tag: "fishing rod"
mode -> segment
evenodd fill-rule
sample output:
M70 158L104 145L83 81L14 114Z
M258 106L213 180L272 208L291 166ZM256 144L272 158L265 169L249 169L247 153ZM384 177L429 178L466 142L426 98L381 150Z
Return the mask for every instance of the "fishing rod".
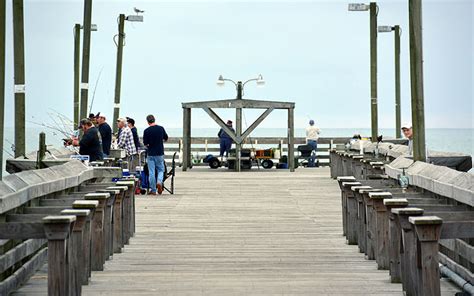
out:
M100 71L96 81L94 89L92 98L90 107L89 111L89 115L92 111L93 104L94 102L95 96L99 81L100 81L101 75L104 68L104 66L103 66Z

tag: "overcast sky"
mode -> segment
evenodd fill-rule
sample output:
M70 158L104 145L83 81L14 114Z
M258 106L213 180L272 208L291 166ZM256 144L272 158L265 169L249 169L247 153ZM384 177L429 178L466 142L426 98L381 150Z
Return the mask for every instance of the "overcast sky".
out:
M217 87L215 82L219 74L235 80L245 80L262 74L267 82L264 88L258 88L250 82L245 88L245 98L276 100L295 102L296 127L304 127L310 117L323 127L370 127L369 34L369 12L348 12L345 1L151 1L109 1L93 0L93 23L98 25L99 31L92 34L90 83L91 94L101 69L102 74L98 84L93 107L93 112L113 113L116 49L113 38L117 30L117 16L121 13L132 14L135 6L146 11L144 23L126 23L126 44L124 54L121 114L135 118L141 127L148 112L155 114L159 123L169 127L181 127L182 120L181 102L235 98L235 88L229 84L222 88ZM454 127L473 128L473 26L473 1L424 1L423 9L424 44L425 104L426 127L431 128ZM47 114L51 108L73 119L73 25L83 21L83 1L68 1L25 0L26 111L28 120L51 122ZM379 127L394 128L394 75L393 34L379 34L378 44L379 56ZM408 50L408 0L403 0L379 1L379 25L402 25L402 121L410 121L409 55ZM13 46L11 1L7 1L6 125L13 126ZM202 111L196 109L193 113L193 127L216 127L215 123ZM286 127L286 114L280 111L272 113L262 127ZM259 114L246 110L244 114L249 124ZM217 110L226 119L234 115L226 110Z

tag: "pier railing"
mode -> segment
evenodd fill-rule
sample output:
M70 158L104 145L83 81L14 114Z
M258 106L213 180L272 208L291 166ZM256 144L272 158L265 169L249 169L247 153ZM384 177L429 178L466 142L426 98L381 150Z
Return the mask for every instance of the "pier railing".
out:
M211 154L215 156L219 156L219 138L215 137L191 137L191 148L192 158L195 160L193 165L199 165L203 164L198 160L207 155ZM273 148L280 149L282 155L287 155L287 150L288 140L283 137L251 137L244 143L242 148L259 149L266 149ZM342 145L350 141L350 137L321 137L318 141L317 157L321 166L328 166L330 161L329 156L329 151L335 147L335 145ZM170 137L165 146L165 159L170 161L174 152L180 152L180 160L182 156L182 137ZM295 152L298 146L306 144L306 139L303 137L297 137L294 139L295 143Z
M48 283L48 295L81 295L81 285L88 284L92 270L102 270L106 260L123 248L135 231L134 180L111 182L112 178L121 178L122 172L121 168L101 167L88 167L78 161L70 161L64 164L43 169L26 171L4 177L0 184L0 295L8 295L26 281L47 261L48 267L47 279Z
M369 260L376 260L379 269L388 269L392 283L401 283L407 295L440 295L440 274L449 278L467 293L474 293L473 281L474 261L474 193L472 186L474 182L474 175L442 166L414 161L402 155L406 151L406 147L395 145L382 145L378 150L379 157L374 157L372 153L375 145L370 143L365 148L366 153L356 150L331 150L331 175L338 180L341 191L343 230L349 244L358 245L360 252L364 252Z

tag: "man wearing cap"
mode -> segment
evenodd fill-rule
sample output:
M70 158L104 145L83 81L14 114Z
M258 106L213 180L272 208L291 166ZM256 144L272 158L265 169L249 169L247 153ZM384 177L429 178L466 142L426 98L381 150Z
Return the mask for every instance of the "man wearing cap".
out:
M102 140L102 144L103 156L105 158L109 157L112 139L112 130L110 126L106 121L106 115L102 113L98 115L97 119L98 127Z
M168 136L165 130L162 126L156 124L154 116L150 114L146 118L149 127L144 130L143 137L143 143L147 150L147 162L149 174L149 180L150 190L149 195L156 195L158 190L158 194L161 194L163 190L163 181L165 168L164 163L164 141L168 141ZM157 177L155 174L155 169L157 172Z
M404 135L408 140L408 150L409 155L412 155L413 153L413 133L412 124L410 123L406 123L402 125L401 129Z
M141 146L139 138L137 129L135 126L135 121L133 118L127 117L126 118L128 126L132 132L133 137L135 146L137 151L138 151Z
M81 155L88 155L91 162L104 159L103 158L99 132L98 130L92 123L89 119L85 118L80 121L78 129L82 129L84 133L80 141L77 138L73 139L72 144L74 146L80 146L79 153Z
M231 149L232 143L232 138L221 128L218 133L218 136L220 140L220 154L221 160L225 152L226 157L228 157L229 150ZM226 124L229 128L230 129L234 132L234 130L232 126L232 121L228 120Z
M306 139L307 145L311 146L312 150L311 156L309 160L308 166L310 167L314 167L315 165L317 146L317 142L319 138L320 130L319 128L315 126L315 122L311 119L309 122L309 126L306 129Z

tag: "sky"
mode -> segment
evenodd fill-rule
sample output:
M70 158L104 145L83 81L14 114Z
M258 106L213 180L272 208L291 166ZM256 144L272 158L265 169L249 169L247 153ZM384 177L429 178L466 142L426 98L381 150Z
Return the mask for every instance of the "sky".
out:
M182 102L236 98L234 85L216 86L216 79L221 74L226 78L244 81L262 74L267 84L261 88L252 83L246 84L244 98L295 102L295 127L304 127L311 117L318 126L331 128L370 127L369 12L347 12L347 1L151 1L115 1L93 0L92 22L98 25L98 32L92 32L89 104L96 89L92 110L112 116L115 80L116 50L113 37L117 32L117 18L120 13L133 14L133 6L145 10L143 23L125 23L126 45L124 49L121 115L135 118L138 126L144 126L146 114L155 114L158 122L166 127L180 128L182 124ZM423 5L425 120L427 128L473 128L474 5L472 0L456 1L424 0ZM83 1L67 0L24 0L25 20L26 112L28 126L33 126L30 121L51 123L51 113L57 112L73 119L73 25L83 21ZM378 35L378 76L379 128L395 127L394 86L394 33ZM403 0L379 1L378 25L400 25L403 29L401 62L402 121L411 122L408 29L408 0ZM14 124L13 64L13 45L11 1L7 1L6 126ZM286 112L276 110L260 125L267 128L286 127ZM193 110L192 127L218 127L202 110ZM244 110L244 128L264 110ZM234 110L215 110L226 120L235 116Z

